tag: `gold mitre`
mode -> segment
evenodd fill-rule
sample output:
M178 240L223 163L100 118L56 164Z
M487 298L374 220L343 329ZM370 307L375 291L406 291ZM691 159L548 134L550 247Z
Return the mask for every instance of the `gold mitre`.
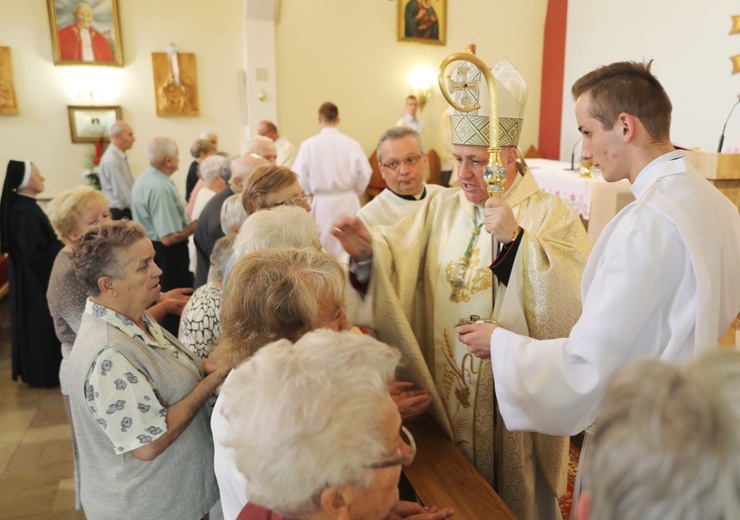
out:
M450 111L453 144L480 146L495 146L490 134L491 104L489 93L490 88L480 68L484 63L472 54L467 56L474 61L467 61L464 55L457 54L459 63L452 72L446 85L440 85L447 90L456 104L466 109L479 105L478 109L462 112L452 105ZM517 146L520 138L527 97L527 89L523 77L507 59L503 57L491 71L495 80L495 85L498 109L493 112L497 115L499 132L497 147Z

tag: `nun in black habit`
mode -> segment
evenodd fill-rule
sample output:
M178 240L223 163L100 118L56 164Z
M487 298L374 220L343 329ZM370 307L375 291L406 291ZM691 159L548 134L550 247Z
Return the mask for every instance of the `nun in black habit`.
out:
M12 344L12 380L20 378L30 386L53 387L59 384L59 371L61 360L61 351L47 304L46 295L50 275L56 255L63 246L56 236L48 218L36 201L36 196L44 190L44 179L36 166L31 163L10 160L8 164L0 205L0 249L9 256L9 278Z

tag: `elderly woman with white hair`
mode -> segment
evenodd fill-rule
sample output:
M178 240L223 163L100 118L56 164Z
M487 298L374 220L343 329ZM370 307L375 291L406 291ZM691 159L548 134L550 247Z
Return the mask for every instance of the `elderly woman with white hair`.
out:
M402 466L410 464L415 456L414 437L402 426L401 417L388 391L401 356L396 350L369 337L332 331L315 331L294 342L283 340L267 345L234 371L223 387L222 394L226 399L224 414L231 433L226 442L234 449L237 467L246 477L246 490L251 499L238 516L239 520L275 519L316 520L331 519L354 520L412 519L435 520L449 518L454 513L451 509L426 508L414 503L399 502L397 486Z
M318 226L309 213L300 207L284 205L255 212L244 221L235 240L232 254L227 263L224 279L226 279L232 267L239 258L256 251L269 248L298 248L311 247L321 249Z
M194 197L195 201L193 206L191 218L197 220L202 212L207 202L226 187L226 183L221 175L221 168L226 159L225 157L218 155L213 155L204 160L200 167L200 175L203 186Z
M226 183L220 175L221 167L226 160L223 156L213 155L204 160L200 166L200 179L197 186L200 189L194 189L191 199L186 208L186 213L190 219L197 221L206 205L215 195L226 187ZM189 271L195 274L197 258L193 234L188 239L189 262Z
M237 235L247 216L243 206L241 194L237 193L228 197L222 205L220 215L221 229L224 235Z
M653 359L636 361L621 368L610 381L585 457L583 491L574 512L577 520L603 520L634 519L649 520L682 519L723 520L740 518L740 352L728 349L717 349L683 365Z

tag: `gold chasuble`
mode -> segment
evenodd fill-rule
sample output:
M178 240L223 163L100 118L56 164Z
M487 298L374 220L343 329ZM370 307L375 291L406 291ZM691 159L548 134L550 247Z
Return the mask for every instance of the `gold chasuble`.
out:
M564 494L567 474L568 438L521 432L510 432L502 428L497 438L494 431L494 387L490 361L476 358L458 340L454 328L458 319L475 314L483 319L492 317L491 237L482 226L474 238L474 231L482 222L482 211L467 200L460 189L446 189L438 192L424 203L417 214L409 216L393 226L373 227L373 267L365 303L373 308L372 326L381 340L402 350L404 357L404 366L399 376L429 390L435 396L429 411L489 483L494 484L494 457L499 457L500 473L497 477L497 491L518 518L535 518L535 481L538 470L555 498ZM576 213L558 198L540 191L531 174L527 170L503 196L524 231L508 286L499 290L495 316L503 327L539 339L566 337L580 314L580 279L590 248L586 233ZM470 246L470 253L462 287L455 288L460 263Z

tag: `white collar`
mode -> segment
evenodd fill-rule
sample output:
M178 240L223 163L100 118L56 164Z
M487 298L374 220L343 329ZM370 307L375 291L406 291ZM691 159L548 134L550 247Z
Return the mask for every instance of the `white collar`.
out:
M641 197L659 178L668 175L679 173L686 169L685 161L686 153L682 150L674 150L658 157L645 166L636 177L630 189L636 199ZM672 165L667 163L675 161Z

